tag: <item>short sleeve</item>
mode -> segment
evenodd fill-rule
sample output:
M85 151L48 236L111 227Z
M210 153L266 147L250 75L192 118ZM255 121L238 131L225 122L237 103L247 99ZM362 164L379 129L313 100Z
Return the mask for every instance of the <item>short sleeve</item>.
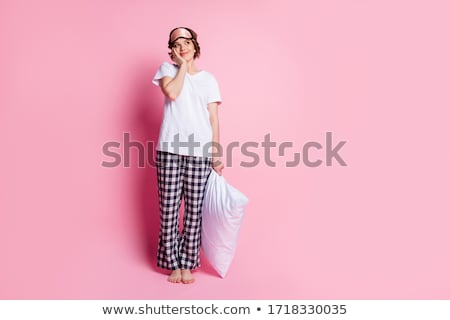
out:
M218 102L220 105L222 101L221 96L221 95L218 83L214 76L211 76L211 78L209 86L208 99L207 103Z
M160 85L159 80L166 76L172 77L172 78L176 76L177 72L177 70L175 66L167 62L163 62L160 66L155 75L152 81L152 83L158 86Z

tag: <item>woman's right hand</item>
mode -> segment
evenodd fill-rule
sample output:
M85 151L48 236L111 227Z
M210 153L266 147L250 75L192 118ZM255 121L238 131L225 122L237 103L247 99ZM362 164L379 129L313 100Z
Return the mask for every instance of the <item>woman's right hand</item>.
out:
M183 64L187 63L185 59L182 58L178 51L174 48L172 48L172 54L171 56L173 61L179 66L181 66Z

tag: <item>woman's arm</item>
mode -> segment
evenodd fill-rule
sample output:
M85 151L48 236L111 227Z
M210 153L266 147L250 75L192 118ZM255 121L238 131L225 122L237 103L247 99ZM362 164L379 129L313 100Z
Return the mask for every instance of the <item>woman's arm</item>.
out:
M183 86L185 75L187 69L186 65L182 65L179 69L176 76L173 78L166 76L161 79L161 89L165 96L167 96L170 100L174 100L178 97L181 92Z
M208 109L210 117L209 117L212 130L212 155L213 153L212 161L212 165L214 170L220 175L222 175L222 171L225 165L222 163L221 156L222 151L220 147L220 140L218 110L219 102L213 102L208 104Z
M174 100L178 97L181 92L183 86L185 75L187 71L187 62L180 56L178 51L172 48L172 52L174 56L173 60L178 64L179 68L178 72L174 78L168 77L163 77L161 80L161 88L165 96L172 100Z

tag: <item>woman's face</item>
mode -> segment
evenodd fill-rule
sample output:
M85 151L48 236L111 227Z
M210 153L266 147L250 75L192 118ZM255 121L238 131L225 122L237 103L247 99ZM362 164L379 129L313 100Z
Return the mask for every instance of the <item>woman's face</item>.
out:
M172 33L171 40L175 40L175 42L173 42L173 50L175 50L179 53L181 57L187 61L192 60L194 59L195 51L195 47L193 41L191 40L192 36L186 29L178 28L180 29L177 29Z

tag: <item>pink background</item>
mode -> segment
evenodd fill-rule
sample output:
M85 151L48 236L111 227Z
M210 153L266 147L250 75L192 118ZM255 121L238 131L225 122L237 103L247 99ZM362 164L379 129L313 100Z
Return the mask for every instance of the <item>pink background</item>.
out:
M450 72L448 34L448 1L145 1L13 0L0 2L0 111L2 144L0 206L0 298L7 299L450 299L449 173L448 120ZM175 26L189 26L198 32L203 55L196 65L213 73L219 81L224 101L220 109L222 143L261 141L268 132L277 144L290 140L295 145L284 157L271 153L277 167L270 167L262 162L255 168L240 167L238 162L250 160L235 149L232 166L225 169L226 180L250 197L237 252L228 276L220 280L203 259L203 268L195 273L197 280L192 286L167 284L166 275L155 267L158 215L155 169L138 167L136 149L132 150L131 167L103 168L101 163L112 159L102 154L102 145L109 141L123 142L123 132L129 132L133 141L155 141L162 115L162 94L150 81L160 63L167 60L167 34ZM332 166L286 168L284 163L309 140L325 144L325 132L333 132L334 142L348 141L339 153L348 164L347 168L334 161ZM311 151L311 159L324 159L324 149Z

